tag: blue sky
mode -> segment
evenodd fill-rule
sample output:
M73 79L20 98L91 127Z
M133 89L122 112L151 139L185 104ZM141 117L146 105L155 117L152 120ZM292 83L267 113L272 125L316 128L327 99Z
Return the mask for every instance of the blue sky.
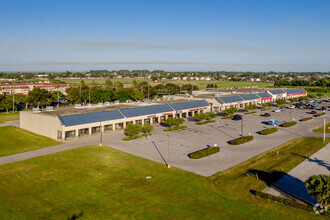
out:
M219 71L223 70L244 71L330 71L330 1L326 0L270 0L196 1L170 1L155 1L67 0L0 0L0 71L87 71L91 69L106 69L110 70L127 69L162 69L170 71Z

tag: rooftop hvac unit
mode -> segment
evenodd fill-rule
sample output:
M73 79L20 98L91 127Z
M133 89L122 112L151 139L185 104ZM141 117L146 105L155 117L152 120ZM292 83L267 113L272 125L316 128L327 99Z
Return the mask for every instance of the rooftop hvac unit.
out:
M114 100L114 104L116 104L116 105L120 103L117 99L115 102Z
M75 104L75 108L82 108L82 105L80 104Z
M46 111L54 111L54 110L53 106L47 106L46 109Z
M33 108L33 113L37 113L41 112L40 109L41 108Z
M111 105L110 104L110 102L105 102L104 104L107 106Z
M220 97L220 94L219 93L215 93L214 96L216 97Z
M194 96L198 96L198 92L193 92L192 95Z

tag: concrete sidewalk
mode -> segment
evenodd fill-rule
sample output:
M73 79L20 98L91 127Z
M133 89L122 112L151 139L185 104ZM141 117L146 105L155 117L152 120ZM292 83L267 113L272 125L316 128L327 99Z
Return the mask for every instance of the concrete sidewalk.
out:
M304 183L309 177L313 175L317 175L321 174L330 175L330 144L329 144L314 154L310 157L309 157L297 166L286 175L278 181L274 183L275 187L279 189L279 190L274 189L273 187L269 187L262 192L271 194L277 196L282 196L282 191L304 202L308 203L312 205L316 205L318 203L316 199L310 196L307 191ZM296 155L296 156L306 158L302 155Z

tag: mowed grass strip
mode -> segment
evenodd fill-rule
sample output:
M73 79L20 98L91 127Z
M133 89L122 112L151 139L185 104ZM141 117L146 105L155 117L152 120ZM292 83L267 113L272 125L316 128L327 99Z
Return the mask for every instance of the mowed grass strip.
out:
M215 190L223 195L243 203L250 202L255 205L250 211L253 213L262 210L269 210L269 219L276 219L275 215L288 215L284 218L295 218L308 219L307 214L305 216L301 215L302 211L298 212L300 216L299 218L296 212L292 207L290 212L284 205L276 204L273 202L254 198L250 192L250 190L262 191L268 186L261 178L257 179L255 175L251 174L251 171L259 171L259 173L269 173L270 175L275 172L282 173L287 173L303 161L304 161L306 156L310 156L325 146L330 142L330 138L327 138L325 142L319 137L300 137L294 139L268 151L258 155L236 166L216 174L210 177L213 182Z
M82 213L82 219L130 219L134 218L143 219L286 219L289 215L291 219L306 219L319 218L312 214L271 202L259 199L252 199L248 192L249 188L259 188L252 185L254 180L247 185L245 181L241 182L242 175L256 160L259 167L261 163L267 163L267 159L272 160L274 151L254 159L247 163L217 174L210 178L203 177L193 173L174 168L167 169L164 165L107 147L87 146L1 166L0 167L0 213L4 219L66 219ZM305 145L300 153L310 152L313 148L306 149ZM284 157L280 165L286 166ZM148 175L152 176L151 180L144 178ZM316 141L311 139L309 143ZM234 188L238 186L238 192ZM299 163L299 159L294 164ZM289 163L290 167L294 163Z
M324 133L324 126L321 126L313 130L314 133ZM330 128L329 130L330 126L330 122L329 121L326 125L326 127L325 131L328 135L330 132Z
M11 113L13 112L2 112L4 113L0 113L0 124L9 121L19 120L19 112Z
M38 149L51 146L57 145L61 143L52 139L42 136L33 133L26 130L11 126L0 127L0 157L19 153Z

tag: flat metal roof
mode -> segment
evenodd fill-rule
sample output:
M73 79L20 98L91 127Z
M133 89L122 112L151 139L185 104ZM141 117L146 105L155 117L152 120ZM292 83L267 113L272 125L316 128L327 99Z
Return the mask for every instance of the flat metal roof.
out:
M181 110L197 108L210 106L210 104L204 100L193 100L195 101L181 102L173 103L169 103L170 106L176 110Z
M155 105L142 107L130 108L124 109L120 109L120 110L126 118L134 117L148 115L149 115L166 112L172 112L173 110L169 105L165 104L161 105Z
M255 94L245 94L241 95L238 95L245 100L250 100L261 99Z
M229 103L239 102L244 101L240 96L229 96L227 97L219 97L219 98L222 102L226 104Z

